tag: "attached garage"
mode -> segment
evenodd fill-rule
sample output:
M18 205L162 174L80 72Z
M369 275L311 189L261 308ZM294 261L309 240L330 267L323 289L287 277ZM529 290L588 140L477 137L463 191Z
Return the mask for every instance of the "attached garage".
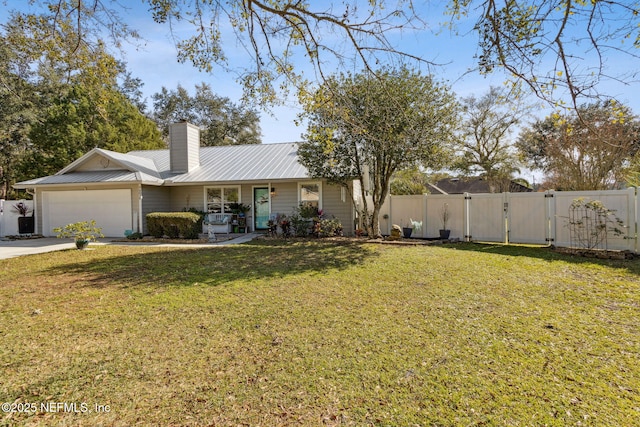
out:
M54 236L53 228L76 222L95 220L97 226L102 228L103 235L110 237L122 237L126 229L132 229L132 198L130 189L107 189L101 190L55 191L42 191L42 197L43 228L42 235Z

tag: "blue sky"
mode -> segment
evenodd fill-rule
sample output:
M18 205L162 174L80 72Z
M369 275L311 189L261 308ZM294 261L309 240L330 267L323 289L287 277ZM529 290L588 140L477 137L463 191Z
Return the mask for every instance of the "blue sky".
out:
M211 73L200 72L189 63L181 64L176 61L176 51L169 26L153 22L147 5L138 0L123 2L129 9L122 17L144 37L145 41L140 48L125 44L125 59L132 74L144 82L143 92L149 102L153 93L159 92L163 86L171 90L181 85L193 93L195 84L207 82L217 94L228 97L235 102L239 101L242 89L233 76L217 68ZM477 37L472 33L460 37L444 30L437 35L431 32L413 33L409 32L395 33L392 40L398 49L408 51L431 61L444 64L429 70L437 79L450 85L457 96L481 95L492 85L501 85L506 77L499 72L486 77L466 72L477 65L474 58L477 47ZM286 107L273 107L270 113L260 111L263 143L300 141L304 128L294 126L294 120L299 112L295 99L290 98ZM637 85L610 84L606 89L607 93L630 106L636 113L640 113L640 95ZM433 5L441 2L416 1L415 4L422 4L420 11L422 19L428 19L436 31L440 23L445 22L448 18L442 14L442 7ZM246 58L230 32L225 52L234 63L241 65ZM0 21L6 21L7 10L26 7L24 0L1 0ZM609 64L618 69L630 66L628 57L610 59ZM531 117L531 121L542 117L549 112L541 107L539 116ZM461 28L472 23L462 21ZM178 26L173 29L179 33L183 29ZM309 69L305 63L300 65Z

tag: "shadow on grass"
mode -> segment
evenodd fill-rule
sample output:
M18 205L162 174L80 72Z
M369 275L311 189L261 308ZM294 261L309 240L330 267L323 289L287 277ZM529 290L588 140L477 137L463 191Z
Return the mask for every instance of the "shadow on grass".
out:
M444 245L451 249L508 256L520 256L545 260L550 262L555 261L560 261L569 262L575 264L594 264L623 269L629 273L640 276L640 259L628 260L602 259L586 257L561 253L555 251L549 247L538 247L484 243L463 243L454 245Z
M367 258L375 256L375 251L366 249L361 242L301 241L254 241L246 244L239 245L197 249L184 249L176 248L129 254L100 256L101 251L96 251L96 256L82 262L74 262L56 266L45 271L46 274L70 274L80 277L91 286L99 287L115 285L133 286L137 285L154 286L187 286L195 283L213 285L218 285L236 280L253 280L282 277L304 273L319 274L332 269L344 269L364 262Z

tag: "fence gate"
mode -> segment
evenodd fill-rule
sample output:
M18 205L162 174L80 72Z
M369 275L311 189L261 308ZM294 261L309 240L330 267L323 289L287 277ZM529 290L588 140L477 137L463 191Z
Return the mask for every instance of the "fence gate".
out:
M506 242L506 201L505 197L502 193L488 194L472 194L466 193L465 195L468 213L467 217L468 223L467 225L468 233L465 238L476 241L499 242Z
M509 232L508 237L508 242L513 243L518 243L545 244L550 243L553 238L551 234L551 220L553 216L553 203L552 194L546 193L506 193L507 214L508 228Z

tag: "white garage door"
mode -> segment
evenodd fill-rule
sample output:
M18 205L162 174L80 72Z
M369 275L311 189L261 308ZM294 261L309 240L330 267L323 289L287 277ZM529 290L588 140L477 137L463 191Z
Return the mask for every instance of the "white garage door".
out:
M101 227L104 235L110 237L120 237L124 235L124 231L132 228L131 189L118 189L115 190L52 191L43 192L43 235L54 236L53 228L76 222L95 220L96 226Z

